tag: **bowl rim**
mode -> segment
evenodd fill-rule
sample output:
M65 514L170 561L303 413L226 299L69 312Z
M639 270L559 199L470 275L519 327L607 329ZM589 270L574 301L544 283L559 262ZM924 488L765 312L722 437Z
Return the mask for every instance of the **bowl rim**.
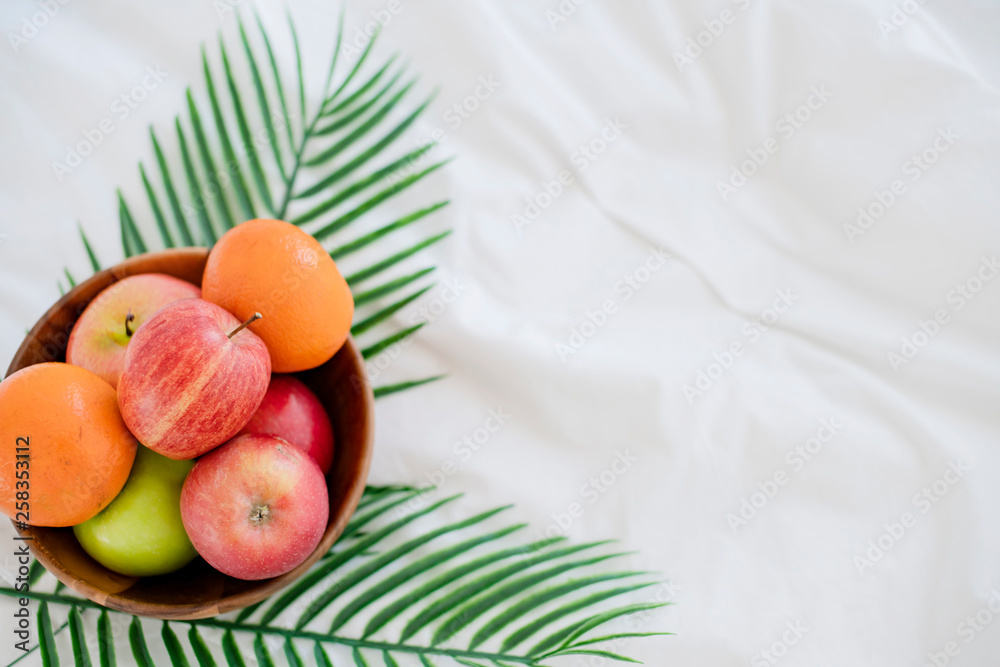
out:
M10 520L16 532L28 545L35 558L62 583L92 601L116 611L141 616L173 620L196 620L234 611L265 600L303 575L335 544L355 512L366 487L374 448L374 396L361 353L352 336L348 335L343 347L336 354L347 351L354 366L359 370L360 382L355 385L360 392L364 415L364 435L357 468L358 474L352 478L339 513L331 518L319 544L303 562L285 574L257 582L252 588L210 601L178 603L159 602L155 603L140 602L104 591L74 576L34 540L34 527L18 528L16 521ZM158 271L134 270L151 259L177 257L192 260L206 260L211 250L203 247L187 247L145 253L131 257L120 263L102 270L73 287L45 312L28 333L12 359L5 378L18 370L41 362L20 365L32 339L36 338L49 321L74 301L81 291L89 290L96 284L108 283L95 292L94 297L113 283L130 276Z

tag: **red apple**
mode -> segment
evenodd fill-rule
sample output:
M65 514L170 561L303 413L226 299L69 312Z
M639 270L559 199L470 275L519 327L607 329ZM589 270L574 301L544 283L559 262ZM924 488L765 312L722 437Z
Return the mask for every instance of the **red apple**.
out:
M245 434L264 434L279 437L309 454L317 463L324 474L328 472L333 462L334 439L331 421L321 402L306 385L291 375L274 374L260 407L240 433Z
M124 278L102 291L86 308L72 330L69 338L66 356L67 363L82 367L93 372L116 388L123 368L126 350L133 333L152 315L161 308L177 300L201 296L201 290L191 283L163 274L143 274Z
M271 370L269 353L263 341L224 309L201 299L186 299L166 306L156 313L135 332L127 349L124 368L118 387L118 401L125 423L143 445L171 459L179 460L197 457L230 439L243 428L260 405L266 392Z
M280 576L301 564L317 547L325 531L329 516L329 500L325 479L317 464L302 450L277 437L251 434L239 436L200 459L189 474L182 489L180 503L183 524L197 552L213 567L223 573L241 579L256 580Z

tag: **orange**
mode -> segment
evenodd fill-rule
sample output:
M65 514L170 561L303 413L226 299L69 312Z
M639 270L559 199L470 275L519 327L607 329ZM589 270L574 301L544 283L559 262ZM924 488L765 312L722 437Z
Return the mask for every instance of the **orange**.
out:
M62 363L44 363L22 369L0 382L0 511L15 520L36 526L62 527L76 525L93 517L107 506L122 489L129 475L138 443L125 425L119 412L115 390L97 375L85 369Z
M202 283L203 298L231 312L242 322L259 312L264 318L251 325L252 331L264 340L270 353L273 373L293 373L322 365L340 349L349 334L354 308L353 297L348 286L331 257L314 238L294 225L280 220L255 219L240 224L227 232L216 244L209 255Z

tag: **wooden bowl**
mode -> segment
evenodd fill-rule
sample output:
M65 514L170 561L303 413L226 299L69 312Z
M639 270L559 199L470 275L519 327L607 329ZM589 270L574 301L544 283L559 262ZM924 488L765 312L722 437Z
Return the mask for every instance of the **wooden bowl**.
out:
M356 508L365 487L373 446L373 397L360 353L350 337L341 350L322 367L297 375L315 392L331 417L335 439L334 462L327 476L330 504L329 524L317 548L301 565L281 576L261 581L244 581L219 573L199 557L180 570L167 575L137 578L120 575L97 563L82 549L70 528L29 527L18 531L22 537L31 537L29 544L34 556L65 585L105 607L136 615L179 620L205 618L236 610L263 600L304 574L338 539ZM163 273L200 285L209 251L203 247L140 255L99 273L66 294L35 325L12 360L7 375L39 362L64 361L70 331L88 303L107 287L127 276L146 273Z

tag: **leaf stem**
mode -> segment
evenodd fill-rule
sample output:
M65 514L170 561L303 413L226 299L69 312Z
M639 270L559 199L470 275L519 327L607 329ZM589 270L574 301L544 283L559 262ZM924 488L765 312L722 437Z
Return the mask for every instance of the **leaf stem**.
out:
M281 627L208 619L178 621L201 627L208 627L245 633L258 633L281 636L287 638L332 643L362 649L407 653L419 655L435 655L456 658L477 659L491 661L498 660L525 665L537 665L537 659L530 657L437 647L430 647L365 640ZM33 591L17 591L11 588L0 587L0 595L11 597L27 597L35 600L100 609L106 608L92 600L50 593L41 593Z
M40 601L53 602L68 605L74 605L97 609L105 609L105 607L88 599L74 597L62 595L55 593L42 593L30 590L26 591L18 591L12 588L0 587L0 595L17 598L23 597Z

